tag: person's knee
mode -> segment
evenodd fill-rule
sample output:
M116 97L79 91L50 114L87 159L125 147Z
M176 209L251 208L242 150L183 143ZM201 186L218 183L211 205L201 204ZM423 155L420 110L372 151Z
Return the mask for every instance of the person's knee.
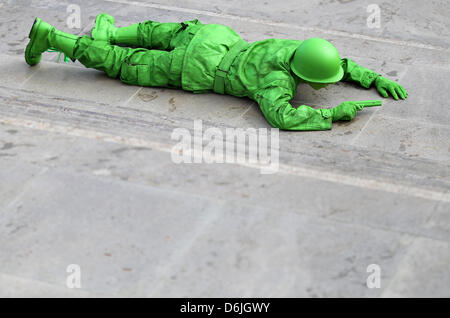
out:
M93 39L87 36L81 36L78 40L74 49L74 54L76 59L79 60L84 54L84 53L89 46L90 48L90 46L93 41Z

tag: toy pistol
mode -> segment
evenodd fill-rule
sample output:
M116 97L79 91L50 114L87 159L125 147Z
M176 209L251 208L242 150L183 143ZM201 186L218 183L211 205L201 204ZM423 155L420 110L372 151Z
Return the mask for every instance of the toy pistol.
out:
M361 106L366 107L382 106L382 101L380 100L369 100L365 101L354 101L352 102Z

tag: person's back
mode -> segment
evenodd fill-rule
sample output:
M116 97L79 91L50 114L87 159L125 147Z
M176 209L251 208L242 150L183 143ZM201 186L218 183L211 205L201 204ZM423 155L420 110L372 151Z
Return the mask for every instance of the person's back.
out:
M229 81L226 85L226 93L231 95L240 96L247 96L253 99L258 91L274 85L284 87L291 90L295 94L300 79L293 74L290 67L290 61L296 49L303 41L283 39L266 39L251 43L247 49L239 54L234 62L231 66L229 73Z
M183 64L182 79L182 89L196 92L203 92L213 90L216 75L216 71L218 66L233 45L243 39L233 30L226 26L218 24L203 24L199 22L186 28L185 32L192 37L187 45ZM173 42L176 47L177 44L176 35ZM179 37L186 36L180 33Z

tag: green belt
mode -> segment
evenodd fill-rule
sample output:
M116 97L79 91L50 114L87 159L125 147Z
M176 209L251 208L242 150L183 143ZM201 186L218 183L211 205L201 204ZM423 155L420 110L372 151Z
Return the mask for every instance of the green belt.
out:
M238 54L249 46L249 43L243 40L240 40L234 44L226 54L222 60L216 71L215 75L214 86L214 92L222 94L226 93L225 92L225 79L228 72L232 63Z

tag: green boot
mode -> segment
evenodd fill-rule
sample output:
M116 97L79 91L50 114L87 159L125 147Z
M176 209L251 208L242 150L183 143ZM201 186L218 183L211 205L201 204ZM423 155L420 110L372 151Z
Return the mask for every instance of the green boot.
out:
M25 52L25 60L30 66L34 66L40 62L43 53L51 48L64 53L68 57L74 61L74 49L79 37L75 35L69 34L55 29L54 27L38 18L36 19L29 34L30 41L27 46Z
M138 34L138 30L140 23L125 27L119 28L114 27L114 18L108 14L102 13L96 17L95 23L95 27L91 30L91 37L95 40L99 40L106 41L112 44L119 44L129 46L139 46L140 44Z

